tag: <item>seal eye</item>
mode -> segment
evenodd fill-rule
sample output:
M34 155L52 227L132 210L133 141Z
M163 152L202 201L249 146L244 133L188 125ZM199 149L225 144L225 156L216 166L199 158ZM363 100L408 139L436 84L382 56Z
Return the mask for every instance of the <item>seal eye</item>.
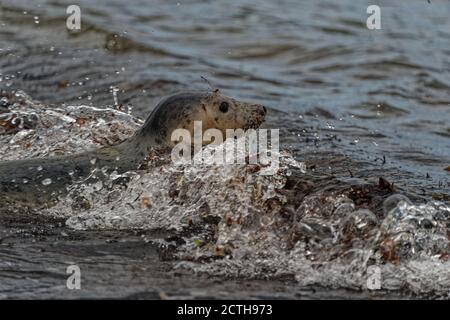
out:
M224 101L224 102L221 103L219 107L219 110L224 113L226 113L227 112L229 108L229 104L228 103Z

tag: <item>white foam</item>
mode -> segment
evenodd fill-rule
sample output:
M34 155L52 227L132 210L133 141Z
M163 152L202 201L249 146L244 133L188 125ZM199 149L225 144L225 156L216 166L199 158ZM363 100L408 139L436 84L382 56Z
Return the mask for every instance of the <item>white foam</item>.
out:
M287 217L280 214L280 209L288 201L281 191L293 169L305 173L305 165L283 151L280 155L280 170L269 176L261 175L254 165L210 165L172 164L169 157L160 159L163 164L148 169L121 174L113 173L107 179L90 184L78 183L68 187L69 193L54 207L40 213L65 218L70 228L83 230L118 229L135 229L176 231L186 243L177 246L176 256L181 260L176 267L216 276L256 278L273 278L291 276L301 285L318 285L335 288L367 289L368 267L378 266L381 276L381 288L388 290L408 289L417 293L433 292L446 295L450 286L450 263L448 259L448 221L450 205L432 201L425 204L413 204L401 201L380 220L376 220L374 214L366 210L358 210L352 200L339 193L313 193L304 198L300 206ZM56 108L48 113L51 108L33 101L24 95L26 103L14 106L14 112L20 117L35 115L39 118L34 128L19 131L14 135L0 135L0 157L4 160L72 153L118 141L130 136L143 122L115 109L103 109L86 106L69 106L65 111ZM168 245L166 241L160 239L159 244Z

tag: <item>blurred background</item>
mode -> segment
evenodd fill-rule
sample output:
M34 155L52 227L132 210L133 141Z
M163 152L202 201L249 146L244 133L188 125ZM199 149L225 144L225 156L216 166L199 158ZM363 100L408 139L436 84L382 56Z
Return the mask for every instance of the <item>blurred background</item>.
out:
M163 95L186 89L211 89L203 77L226 94L238 98L261 102L277 112L269 126L282 126L299 139L291 141L298 148L306 147L304 142L314 141L314 149L322 140L335 138L340 150L346 150L356 157L371 159L386 157L397 165L440 183L448 181L448 173L443 169L449 165L450 151L450 0L379 1L326 0L320 1L275 0L183 1L152 0L70 1L42 0L38 1L0 0L0 87L4 90L23 90L35 98L49 104L88 104L104 106L114 104L112 91L117 89L118 103L130 108L134 114L145 118ZM81 7L81 30L73 32L66 29L67 7L75 3ZM381 30L369 30L366 26L367 6L377 3L381 9ZM307 132L310 138L301 140Z

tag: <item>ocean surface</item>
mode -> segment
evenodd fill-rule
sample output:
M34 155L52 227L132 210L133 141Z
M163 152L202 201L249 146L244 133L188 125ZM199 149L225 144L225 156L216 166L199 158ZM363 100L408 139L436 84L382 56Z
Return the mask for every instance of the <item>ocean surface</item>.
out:
M264 128L279 128L284 158L282 174L267 178L244 175L245 167L222 172L216 168L180 168L165 164L162 170L133 173L125 190L79 184L55 207L35 213L0 208L0 298L92 297L163 298L232 297L236 298L367 297L447 297L450 281L447 228L450 208L450 0L380 1L283 1L77 1L81 9L81 31L67 31L66 24L68 1L0 1L0 120L7 120L12 113L25 120L31 113L38 119L31 127L3 132L0 121L0 161L72 153L127 138L136 130L162 97L181 90L210 90L215 87L228 96L264 104L269 110ZM66 265L79 264L84 276L82 291L66 289ZM366 26L368 4L380 5L382 30L369 30ZM379 266L383 280L380 291L367 291L368 266ZM177 202L163 192L174 185L188 197ZM74 127L68 120L87 116L92 120L84 126ZM386 208L387 197L403 194L408 198ZM82 195L91 204L82 211L77 203ZM208 214L221 219L204 220L206 202ZM113 135L108 128L113 122L119 129ZM120 116L108 119L112 109ZM230 187L229 179L241 182Z

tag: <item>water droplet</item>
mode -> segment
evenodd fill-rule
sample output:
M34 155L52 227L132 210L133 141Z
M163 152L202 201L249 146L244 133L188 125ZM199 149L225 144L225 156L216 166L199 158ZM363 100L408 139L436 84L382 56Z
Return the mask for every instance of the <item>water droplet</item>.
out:
M52 182L53 181L49 178L47 178L43 180L42 183L44 186L50 185Z
M94 185L93 183L93 187L95 191L99 191L103 188L103 184L102 181L97 181Z
M111 223L114 225L118 225L122 222L123 218L119 216L114 216L113 218L112 216Z

